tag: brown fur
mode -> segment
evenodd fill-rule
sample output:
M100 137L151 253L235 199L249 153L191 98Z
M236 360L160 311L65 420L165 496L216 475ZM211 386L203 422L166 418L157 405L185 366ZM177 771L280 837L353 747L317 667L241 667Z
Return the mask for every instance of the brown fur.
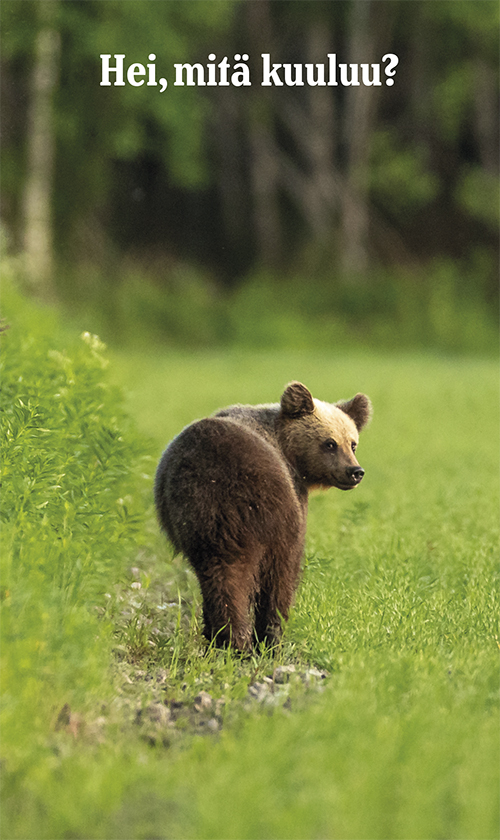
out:
M280 638L282 621L287 619L298 581L306 528L308 491L313 487L336 487L347 490L356 486L364 475L354 455L360 431L369 419L371 407L368 397L359 394L350 401L334 405L315 400L304 385L294 382L285 389L280 404L257 406L233 406L185 428L167 447L158 466L155 485L155 498L159 519L175 548L186 556L197 575L202 593L205 635L219 645L230 644L240 650L249 650L255 641L275 642Z

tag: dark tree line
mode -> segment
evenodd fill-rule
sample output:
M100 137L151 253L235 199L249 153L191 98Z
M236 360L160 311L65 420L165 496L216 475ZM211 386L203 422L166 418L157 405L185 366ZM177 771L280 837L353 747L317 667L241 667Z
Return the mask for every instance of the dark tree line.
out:
M438 255L490 262L490 293L494 285L498 216L498 4L489 0L334 0L213 0L209 2L90 0L2 0L2 221L16 249L31 254L30 273L42 283L50 283L54 263L93 262L106 266L127 257L162 272L176 259L198 262L230 286L257 266L280 273L300 268L310 272L332 271L358 283L369 277L372 266L414 266ZM159 67L181 62L206 62L212 52L219 57L248 53L252 80L251 87L172 87L162 94L154 87L100 87L100 53L126 53L128 63L145 62L155 53ZM324 63L329 52L345 63L379 63L387 52L399 56L394 86L260 86L262 52L281 63Z

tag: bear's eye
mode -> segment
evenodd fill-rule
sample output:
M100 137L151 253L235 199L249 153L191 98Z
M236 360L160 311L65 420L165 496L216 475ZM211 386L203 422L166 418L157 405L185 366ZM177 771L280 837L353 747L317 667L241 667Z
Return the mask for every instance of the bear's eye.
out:
M352 452L354 453L356 452L357 444L354 442L352 442L351 445Z
M335 450L337 447L337 442L332 439L327 439L324 444L325 448L331 451Z

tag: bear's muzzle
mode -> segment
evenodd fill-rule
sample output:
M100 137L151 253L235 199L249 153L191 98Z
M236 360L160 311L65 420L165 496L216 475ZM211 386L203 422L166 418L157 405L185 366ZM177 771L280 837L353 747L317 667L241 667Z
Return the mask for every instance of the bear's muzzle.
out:
M347 490L352 489L360 483L365 473L364 469L359 466L354 466L345 468L345 481L341 481L337 480L335 483L338 489Z
M346 469L346 473L349 479L354 483L359 483L363 477L365 472L359 465L354 467L350 467Z

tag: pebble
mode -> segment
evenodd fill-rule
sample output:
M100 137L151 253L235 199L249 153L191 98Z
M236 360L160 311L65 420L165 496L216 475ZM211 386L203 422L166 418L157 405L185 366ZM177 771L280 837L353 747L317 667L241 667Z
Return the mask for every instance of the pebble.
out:
M296 669L294 665L287 665L283 666L278 666L274 669L273 676L274 681L279 684L283 684L289 680L291 675L295 673Z
M168 724L171 714L169 709L164 704L158 703L153 703L143 709L139 709L137 713L136 720L137 723L141 723L147 721L164 726Z
M194 699L194 707L196 711L204 711L212 708L213 701L210 694L202 690Z

